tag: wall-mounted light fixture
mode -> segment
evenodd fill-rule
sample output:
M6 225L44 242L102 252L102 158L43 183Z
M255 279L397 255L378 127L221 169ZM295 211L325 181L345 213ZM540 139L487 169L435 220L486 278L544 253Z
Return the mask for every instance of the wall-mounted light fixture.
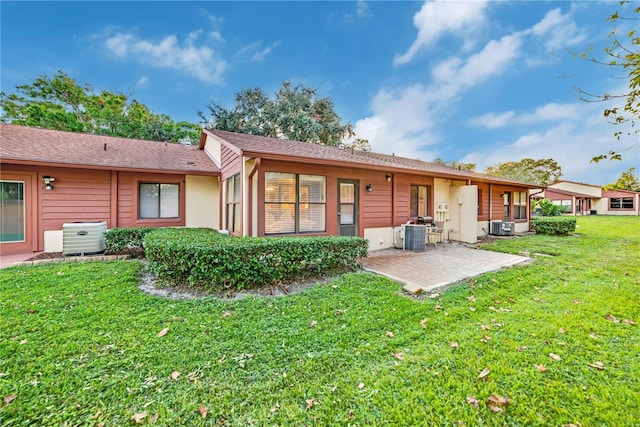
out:
M389 174L388 173L385 177L387 182L391 182L391 175Z
M372 192L373 190L373 188L371 184L366 184L366 191L368 192Z
M48 190L53 190L54 187L53 186L51 183L55 181L55 178L48 176L44 176L42 179L42 180L45 184L45 189Z

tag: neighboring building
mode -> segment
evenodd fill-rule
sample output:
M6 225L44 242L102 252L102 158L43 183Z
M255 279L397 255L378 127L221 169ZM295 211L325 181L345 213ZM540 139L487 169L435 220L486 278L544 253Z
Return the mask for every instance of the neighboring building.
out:
M390 155L214 130L203 130L200 146L221 168L221 227L239 235L258 236L293 235L356 235L369 239L371 250L392 247L397 237L397 228L415 216L429 216L444 223L445 239L476 243L478 236L489 234L492 220L515 222L515 231L522 232L529 230L529 189L541 187L478 173L455 169L444 165Z
M222 131L203 130L199 147L109 137L0 124L1 207L0 249L3 253L33 251L57 252L63 249L63 223L106 221L108 228L140 226L178 226L226 229L235 235L256 236L323 235L355 235L369 239L371 250L396 246L399 228L412 218L428 216L444 224L444 239L476 243L478 236L490 233L493 222L513 222L516 233L529 230L529 190L537 186L409 158Z
M595 214L616 215L640 215L640 193L624 190L607 190L602 187L588 184L569 181L560 181L548 186L544 192L532 196L538 198L546 198L554 203L563 207L565 213L575 215L591 215Z
M0 183L1 187L0 238L0 249L3 253L37 251L62 252L62 229L64 223L106 221L108 228L138 226L194 226L217 227L219 222L218 197L218 178L220 171L204 152L194 146L110 137L0 124Z

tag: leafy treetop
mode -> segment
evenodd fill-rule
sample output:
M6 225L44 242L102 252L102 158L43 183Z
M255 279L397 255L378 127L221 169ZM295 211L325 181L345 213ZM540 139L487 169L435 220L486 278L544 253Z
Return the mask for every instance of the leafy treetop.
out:
M635 168L631 167L627 171L622 173L620 177L614 183L608 184L604 187L607 189L616 190L627 190L631 191L640 192L640 180L634 173Z
M511 161L500 163L494 166L490 166L486 168L485 173L496 176L534 184L547 185L559 180L562 175L562 167L552 158L535 160L529 158L525 158L517 162Z
M283 81L282 86L272 99L260 88L245 89L236 94L236 105L231 108L226 108L212 100L207 106L210 117L199 111L199 116L205 121L206 127L221 130L308 142L334 146L343 145L344 141L356 136L350 123L342 124L340 116L336 112L331 99L319 97L316 90L299 85L294 87L287 81ZM368 141L358 138L352 145L357 149L368 148Z
M51 79L45 75L38 77L30 84L16 86L17 93L13 94L0 93L1 122L19 125L111 136L173 142L190 141L197 141L200 133L198 124L186 122L175 122L166 114L155 114L145 105L123 93L104 91L96 93L90 84L79 85L75 79L59 70Z
M471 171L475 171L476 167L476 163L468 163L452 161L446 161L441 158L437 158L433 161L436 163L441 164L455 168L461 170Z

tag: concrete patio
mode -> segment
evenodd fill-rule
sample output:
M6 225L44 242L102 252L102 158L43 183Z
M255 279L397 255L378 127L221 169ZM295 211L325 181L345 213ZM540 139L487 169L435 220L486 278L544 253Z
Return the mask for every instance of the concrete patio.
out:
M415 252L397 249L387 249L370 252L368 257L361 262L366 270L391 278L404 284L404 289L412 294L431 293L449 285L481 274L520 264L532 260L526 257L502 253L469 248L454 244L443 244L436 247L429 247L423 252Z

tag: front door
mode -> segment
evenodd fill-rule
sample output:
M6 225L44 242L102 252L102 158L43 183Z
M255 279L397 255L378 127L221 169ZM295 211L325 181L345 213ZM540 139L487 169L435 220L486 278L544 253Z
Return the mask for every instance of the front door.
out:
M355 180L342 179L338 179L338 214L339 234L345 236L357 236L358 232L358 201L359 181Z

